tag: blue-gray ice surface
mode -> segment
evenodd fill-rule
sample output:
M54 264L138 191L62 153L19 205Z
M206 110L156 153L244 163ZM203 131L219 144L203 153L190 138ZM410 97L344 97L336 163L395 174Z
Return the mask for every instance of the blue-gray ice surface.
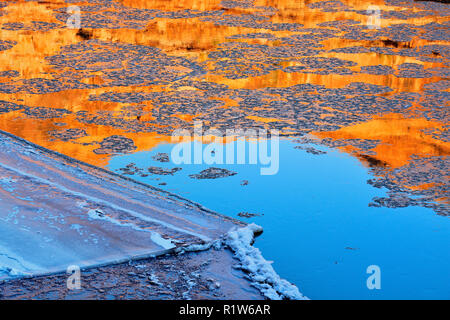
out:
M64 271L71 265L86 267L119 262L134 258L156 255L170 252L179 247L209 242L219 238L235 226L237 222L209 211L196 204L164 192L44 149L0 131L0 280L20 276L30 276Z

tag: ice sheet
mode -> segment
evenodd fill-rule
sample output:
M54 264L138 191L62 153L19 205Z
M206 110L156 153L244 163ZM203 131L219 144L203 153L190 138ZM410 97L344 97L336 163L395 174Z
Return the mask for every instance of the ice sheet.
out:
M220 238L240 222L219 215L185 199L86 164L37 146L4 132L0 133L0 279L19 276L44 274L64 271L71 265L86 267L112 263L169 252L177 247L207 242Z

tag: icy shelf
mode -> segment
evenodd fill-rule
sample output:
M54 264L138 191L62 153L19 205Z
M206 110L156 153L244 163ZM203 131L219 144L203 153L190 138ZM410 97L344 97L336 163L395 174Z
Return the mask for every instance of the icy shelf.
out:
M185 199L112 173L80 162L40 147L4 132L0 132L0 233L0 279L63 272L72 264L82 268L126 261L130 259L168 253L179 247L208 242L219 238L241 222L221 216Z

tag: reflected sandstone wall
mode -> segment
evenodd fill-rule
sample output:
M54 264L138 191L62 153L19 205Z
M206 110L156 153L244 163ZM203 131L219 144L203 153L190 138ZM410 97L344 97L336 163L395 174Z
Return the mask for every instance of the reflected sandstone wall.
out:
M90 30L93 39L153 46L160 48L169 55L184 56L211 67L207 54L233 35L254 32L265 32L284 37L293 33L288 31L278 31L218 25L211 22L203 22L196 18L173 19L157 18L150 21L144 30L104 28ZM92 152L94 145L82 145L98 141L114 134L124 135L134 140L139 150L147 150L168 139L155 133L137 134L106 126L80 124L73 115L58 119L29 119L19 112L0 114L0 128L47 147L91 163L103 165L107 163L108 157L96 155ZM374 150L378 158L394 167L405 165L412 154L440 155L449 153L449 145L422 132L425 128L442 128L443 124L421 119L405 119L397 115L390 115L332 132L317 132L317 136L338 139L358 138L363 139L379 139L384 142ZM21 79L44 78L52 79L60 70L55 70L45 58L58 54L62 47L84 41L77 34L78 30L59 28L46 31L0 30L0 39L18 42L10 50L0 51L0 71L17 70ZM288 73L278 70L265 75L232 80L219 75L209 73L200 79L228 85L232 89L255 89L267 87L286 87L303 83L320 84L330 88L341 88L352 82L362 82L390 86L396 92L404 91L419 92L425 84L439 80L439 78L399 78L392 75L378 75L358 74L350 76L332 74L326 75L299 73ZM83 90L67 90L49 94L1 93L0 99L30 106L48 106L67 109L73 112L84 110L92 112L98 110L120 111L124 104L89 101L89 95L106 92L145 91L166 90L162 87L136 87L130 86ZM284 0L255 0L256 6L278 8L277 12L269 19L273 22L299 23L311 28L322 22L344 19L361 20L361 16L351 12L324 12L318 9L310 9L305 5L312 1ZM53 9L65 7L65 1L46 2L21 1L9 3L0 19L1 24L19 22L39 21L53 23L60 23L55 17ZM223 9L220 0L185 0L169 1L121 0L122 4L128 7L174 11L189 9L202 11ZM441 65L436 63L420 62L410 57L380 55L375 53L353 54L336 54L326 53L321 56L335 57L356 62L358 66L351 68L357 71L360 66L381 64L394 66L409 62L419 63L430 69ZM68 128L84 127L89 136L74 143L49 139L48 131L58 129L54 122L65 122ZM323 42L325 49L362 45L368 45L368 41L350 41L336 37ZM437 16L405 20L383 19L382 25L401 23L422 24L443 20ZM431 42L420 39L415 39L405 45L415 47L430 43L446 43L437 41ZM361 10L366 9L367 1L345 1L345 3ZM235 15L243 13L252 13L251 9L226 9L224 14ZM259 39L239 41L277 45L269 40ZM190 122L195 115L179 114L180 119ZM103 79L98 75L88 80L92 83L102 83ZM389 9L382 0L371 1L384 9ZM12 78L0 77L0 82L9 82ZM153 107L149 104L144 107L149 113ZM252 117L257 120L268 121L263 117ZM227 101L228 106L235 105L235 101Z

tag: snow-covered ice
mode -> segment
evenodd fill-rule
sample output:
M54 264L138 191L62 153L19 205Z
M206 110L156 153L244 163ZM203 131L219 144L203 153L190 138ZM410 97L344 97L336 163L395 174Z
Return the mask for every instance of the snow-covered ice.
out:
M290 299L293 300L307 300L307 298L301 294L296 286L281 278L274 270L270 262L264 259L259 249L252 245L256 234L262 232L262 228L253 223L241 228L236 228L227 233L225 244L231 248L240 263L239 267L248 273L248 278L252 281L253 285L259 289L266 297L272 300Z
M270 261L266 260L259 249L253 246L255 237L263 231L262 227L253 223L248 225L239 227L234 227L226 234L222 238L200 245L196 244L187 246L176 250L180 253L186 252L207 250L212 247L218 250L224 247L231 249L234 254L234 258L239 262L233 267L243 270L247 275L248 280L267 298L273 300L280 300L284 299L295 300L310 300L303 295L295 285L280 277L273 268Z
M255 236L263 230L254 224L249 225L207 210L200 205L175 195L78 161L38 146L4 132L0 132L0 195L0 280L62 272L74 265L84 268L122 262L137 258L150 257L172 252L180 254L184 252L230 248L238 262L237 267L245 271L250 282L269 299L306 299L295 286L278 276L269 262L264 259L259 249L252 246ZM152 275L152 281L158 284L158 279ZM218 281L215 286L220 287Z
M86 164L45 149L5 133L0 133L0 236L0 279L63 272L71 265L77 265L82 268L125 261L133 258L160 255L184 246L207 243L218 239L239 223L234 220L221 216L185 199Z

